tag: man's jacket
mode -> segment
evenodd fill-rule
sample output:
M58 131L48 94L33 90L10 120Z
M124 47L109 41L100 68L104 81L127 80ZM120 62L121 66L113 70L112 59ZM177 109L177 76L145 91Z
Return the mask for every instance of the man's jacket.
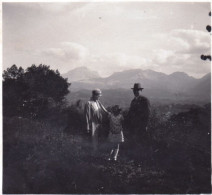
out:
M150 112L150 103L148 99L146 97L142 96L137 96L139 97L135 97L131 102L131 103L128 115L130 123L130 124L132 127L147 126L149 120Z

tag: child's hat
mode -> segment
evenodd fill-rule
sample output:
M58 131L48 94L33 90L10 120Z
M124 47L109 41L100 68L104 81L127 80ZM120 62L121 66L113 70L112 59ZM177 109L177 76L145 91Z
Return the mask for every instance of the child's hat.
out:
M112 112L119 112L123 110L118 106L120 105L116 105L112 107Z

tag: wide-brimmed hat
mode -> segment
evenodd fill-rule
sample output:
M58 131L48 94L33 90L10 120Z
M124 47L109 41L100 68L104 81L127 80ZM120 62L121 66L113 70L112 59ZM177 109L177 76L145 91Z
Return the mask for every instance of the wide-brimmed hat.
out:
M130 89L137 90L141 90L145 88L142 88L140 83L135 83L133 88Z
M97 89L92 90L92 94L95 95L96 95L102 96L102 94L101 90L96 88Z

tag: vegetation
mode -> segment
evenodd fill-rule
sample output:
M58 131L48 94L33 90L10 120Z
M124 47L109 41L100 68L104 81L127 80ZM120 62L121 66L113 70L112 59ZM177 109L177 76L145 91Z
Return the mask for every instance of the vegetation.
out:
M38 66L33 65L24 71L21 67L18 68L14 65L6 70L3 74L3 95L4 115L9 116L19 115L20 116L31 117L35 118L43 114L41 113L47 112L49 107L57 106L62 104L65 95L69 93L68 88L70 84L62 77L58 71L50 70L49 66L43 65L42 64Z
M69 84L60 76L59 72L53 71L43 64L37 67L33 65L25 71L21 68L14 66L4 72L3 91L4 98L3 135L3 193L8 194L32 194L37 193L48 194L89 193L93 194L106 193L114 194L151 193L163 194L194 193L211 193L210 170L210 148L211 138L210 131L211 105L188 107L188 111L180 112L174 114L165 112L169 108L157 107L152 107L151 115L148 130L148 139L140 143L142 147L135 146L131 151L130 129L127 125L127 119L128 107L122 111L125 121L124 129L125 141L120 147L119 162L109 162L105 160L109 151L107 139L108 127L108 122L105 117L102 132L100 138L99 156L91 157L90 152L90 140L85 131L83 111L83 102L79 100L69 106L63 103ZM39 101L38 105L34 101ZM111 105L108 110L112 109Z

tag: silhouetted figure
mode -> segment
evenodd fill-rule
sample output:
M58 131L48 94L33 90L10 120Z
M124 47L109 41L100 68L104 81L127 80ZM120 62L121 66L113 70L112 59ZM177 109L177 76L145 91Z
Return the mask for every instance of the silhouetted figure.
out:
M128 115L130 124L130 133L132 137L133 141L134 141L137 143L142 143L147 137L147 126L149 121L150 111L150 104L149 100L145 97L141 95L141 93L143 89L140 84L141 83L135 83L133 88L132 89L135 97L134 98L131 102L131 103Z

